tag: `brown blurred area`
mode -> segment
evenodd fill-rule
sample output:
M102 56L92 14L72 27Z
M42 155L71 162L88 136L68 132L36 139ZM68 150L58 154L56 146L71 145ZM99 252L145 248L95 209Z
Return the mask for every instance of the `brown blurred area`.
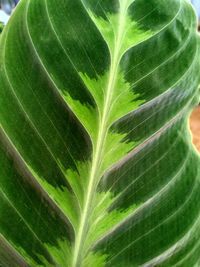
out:
M190 120L190 126L193 136L193 142L199 152L200 152L200 106L196 107L196 108L191 115Z

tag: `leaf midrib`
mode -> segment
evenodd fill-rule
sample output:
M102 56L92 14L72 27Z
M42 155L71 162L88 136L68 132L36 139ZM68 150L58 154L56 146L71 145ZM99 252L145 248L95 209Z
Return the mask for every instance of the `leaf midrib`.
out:
M111 59L111 64L109 76L108 80L108 84L104 101L104 105L102 114L99 114L99 125L98 136L96 144L94 148L93 156L89 181L88 187L86 191L86 198L85 202L83 206L83 210L77 235L75 242L74 248L74 252L72 262L72 267L77 267L82 265L83 252L82 249L84 248L83 244L86 239L89 222L89 216L93 211L91 202L92 203L94 199L94 193L98 184L99 180L101 176L100 169L101 163L103 159L103 150L107 135L108 127L108 123L110 111L110 105L112 101L113 94L117 78L119 68L119 64L121 56L120 52L123 39L124 35L125 22L127 10L129 5L130 5L130 1L127 0L122 2L120 0L119 20L117 33L115 37L114 49L109 48Z

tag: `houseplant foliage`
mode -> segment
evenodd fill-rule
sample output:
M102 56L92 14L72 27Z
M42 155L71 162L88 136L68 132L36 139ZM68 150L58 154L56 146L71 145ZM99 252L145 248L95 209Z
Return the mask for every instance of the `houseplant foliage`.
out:
M51 0L22 0L2 33L0 41L0 221L0 265L13 267L18 266L107 267L162 266L199 266L200 235L200 206L199 157L193 147L188 126L188 116L198 100L199 66L199 38L196 32L196 20L193 9L186 0L103 0L97 1L85 0Z

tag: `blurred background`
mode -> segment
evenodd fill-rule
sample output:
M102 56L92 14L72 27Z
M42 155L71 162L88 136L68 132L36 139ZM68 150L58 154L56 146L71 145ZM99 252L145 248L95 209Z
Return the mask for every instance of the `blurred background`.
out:
M10 16L13 10L19 1L20 0L0 0L0 23L4 25L7 23Z
M200 0L191 0L192 3L195 8L197 15L200 21Z

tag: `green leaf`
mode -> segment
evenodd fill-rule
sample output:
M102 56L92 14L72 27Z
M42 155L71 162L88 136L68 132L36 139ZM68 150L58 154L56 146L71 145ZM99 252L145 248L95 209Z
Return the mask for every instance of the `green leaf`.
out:
M25 266L98 267L174 266L178 267L199 266L200 235L200 180L199 157L192 144L188 123L188 118L199 97L198 87L200 74L199 57L199 37L196 31L196 19L192 8L187 0L72 0L21 0L11 19L1 35L0 44L0 266L5 267Z

